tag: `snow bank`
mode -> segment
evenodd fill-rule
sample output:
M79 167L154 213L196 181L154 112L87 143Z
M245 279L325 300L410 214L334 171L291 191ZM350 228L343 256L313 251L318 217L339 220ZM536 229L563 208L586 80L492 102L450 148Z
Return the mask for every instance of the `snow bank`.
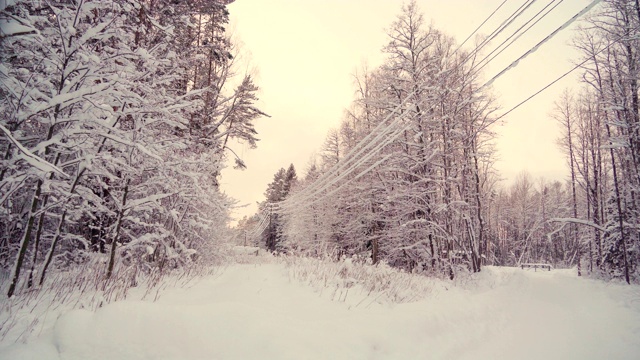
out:
M458 286L435 286L419 301L397 304L369 302L367 306L354 306L353 302L332 301L315 289L291 277L291 270L281 263L232 265L220 276L205 277L191 287L168 290L157 302L121 301L104 306L96 311L76 310L65 313L38 339L26 344L1 344L0 359L353 359L636 359L640 351L640 288L581 279L566 271L536 272L510 268L485 268L481 274ZM380 295L372 291L371 298Z

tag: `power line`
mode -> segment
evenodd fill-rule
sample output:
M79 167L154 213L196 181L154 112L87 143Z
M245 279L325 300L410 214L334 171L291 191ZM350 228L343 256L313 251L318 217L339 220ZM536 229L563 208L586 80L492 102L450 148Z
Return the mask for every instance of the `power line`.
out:
M497 121L508 115L510 113L518 108L553 85L567 76L574 71L581 67L593 58L588 58L583 61L561 75L557 78L534 93L513 107L495 119ZM594 57L600 54L609 48L616 43L617 43L625 37L619 37L618 39L610 43L605 47L594 54L593 55ZM637 30L640 28L636 28L636 32Z
M374 169L388 160L393 156L393 154L389 154L386 156L355 176L352 180L353 181L358 179ZM341 190L344 186L348 185L349 183L348 182L339 186L335 189L325 195L326 196L330 196L336 193ZM318 199L320 198L316 198L305 204L307 206L311 205L320 200ZM395 141L395 136L394 139Z
M350 174L367 161L379 151L381 150L392 142L390 139L394 139L410 125L410 122L400 129L398 125L406 113L403 113L397 122L392 122L388 127L371 141L371 144L379 143L372 149L362 156L359 155L366 149L366 147L362 149L351 158L357 161L342 171L342 174L338 173L335 178L331 179L329 178L325 179L324 183L320 189L310 189L314 192L310 194L304 194L299 197L286 199L284 203L289 203L305 199L315 195L323 191L324 189ZM312 184L319 184L318 180ZM352 161L344 162L346 168L346 164ZM378 143L381 139L383 142Z
M304 202L305 200L310 199L324 192L328 188L352 173L363 164L364 164L376 155L377 155L378 151L392 143L401 134L410 127L410 124L406 124L405 126L398 129L389 136L375 151L371 151L360 159L359 161L347 170L350 172L339 175L329 182L320 188L315 190L311 193L306 194L304 197L296 199L292 203L285 200L284 204L279 204L280 208L284 205L285 208L293 209L298 208L300 204L308 205L317 201L313 200L308 203ZM350 181L358 180L366 171L361 172L352 179ZM348 181L340 186L341 187L349 183Z
M522 25L510 36L506 39L491 52L480 61L473 69L478 72L484 68L487 64L498 56L504 51L508 48L523 35L525 34L540 21L546 17L552 11L565 1L561 0L539 18L532 24L523 31L519 32L543 12L550 6L558 0L553 0ZM490 56L500 49L501 50L492 57ZM510 43L501 49L500 48L508 42ZM486 62L483 64L481 63Z
M368 150L368 154L373 154L378 151L383 143L377 143L388 135L392 134L397 126L397 122L390 122L385 128L378 129L390 119L398 108L396 108L375 128L363 139L343 158L339 162L326 172L310 186L306 188L301 192L293 195L284 201L289 202L305 196L304 193L313 190L318 187L322 186L331 181L331 176L340 176L341 170L343 177L351 172L362 163L362 153ZM364 143L363 147L357 148L360 143ZM367 139L371 136L374 138ZM351 164L354 160L355 164Z
M481 27L485 25L486 22L490 20L493 16L507 1L508 0L504 0L484 21L460 44L456 49L454 52L454 54L465 45L468 40L475 34L478 32Z
M482 86L483 88L490 85L498 78L511 69L517 66L521 60L527 57L531 54L538 50L541 46L552 38L561 31L573 23L577 19L592 9L592 8L603 0L594 0L588 5L568 20L555 30L518 58L514 61L508 66L496 75L490 80Z
M268 219L270 215L264 214L262 214L261 218L250 232L250 236L253 238L258 236L261 235L268 225Z
M488 44L507 28L529 8L537 0L528 0L517 9L504 21L471 52L467 56L462 62L465 63L470 59L474 57L482 48Z

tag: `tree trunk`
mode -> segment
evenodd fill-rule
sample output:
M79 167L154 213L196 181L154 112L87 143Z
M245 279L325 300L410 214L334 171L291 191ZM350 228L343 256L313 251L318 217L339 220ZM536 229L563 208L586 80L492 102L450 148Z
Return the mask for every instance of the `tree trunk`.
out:
M38 224L35 239L32 260L31 266L28 279L27 287L30 288L32 287L35 268L37 261L38 248L39 248L42 231L46 213L45 208L49 200L49 196L45 194L42 204L42 208L43 208L38 220ZM61 154L57 153L54 163L54 166L58 164ZM53 177L53 173L52 172L49 177L50 181Z
M36 211L38 206L39 200L41 194L42 180L38 180L36 184L36 188L33 195L31 207L29 212L28 219L22 239L20 243L19 251L14 265L12 279L6 296L11 297L14 293L19 280L20 271L25 257L31 236Z
M612 167L614 183L614 187L616 198L616 203L618 215L618 224L620 228L620 241L622 246L625 280L630 285L629 265L628 265L626 245L622 212L619 185L615 156L613 149L612 143L610 140L610 154L612 163ZM610 125L605 121L605 125L609 138L611 138Z
M482 245L484 241L484 229L485 225L483 216L482 215L481 199L480 192L481 191L480 184L479 171L477 151L474 140L474 153L473 157L474 161L474 166L475 194L476 201L477 205L476 214L479 226L478 242L480 250L478 252L478 256L479 260L482 258ZM478 261L477 270L479 273L481 270L481 262L482 261Z
M48 267L51 263L56 246L61 236L62 227L63 227L67 213L66 208L63 212L55 234L50 247L49 251L47 255L42 269L40 278L39 283L40 287L43 284Z
M125 180L124 194L123 192L122 203L120 210L119 208L116 226L111 246L109 261L106 276L108 280L112 275L115 262L115 256L118 238L125 210L127 197L128 193L129 183L129 179Z
M51 262L58 242L61 236L63 227L64 227L67 213L67 209L65 208L62 213L60 219L57 229L51 244L50 249L45 260L41 273L39 283L40 287L44 281L47 269ZM86 167L83 167L77 174L73 182L69 191L69 194L73 194L80 181L84 174L87 169ZM105 142L106 144L107 137L103 137L100 145L96 153L97 154L101 153L104 148ZM119 123L121 116L119 116L111 127L115 127ZM127 104L123 103L121 110L125 108ZM112 130L108 130L108 134L110 134Z

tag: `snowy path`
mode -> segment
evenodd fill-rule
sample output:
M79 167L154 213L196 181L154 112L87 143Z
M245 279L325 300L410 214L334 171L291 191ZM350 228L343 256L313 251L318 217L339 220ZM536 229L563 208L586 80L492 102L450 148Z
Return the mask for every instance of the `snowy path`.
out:
M62 316L53 328L43 334L40 339L25 345L13 345L0 350L0 359L472 359L640 359L640 300L637 287L627 287L580 279L561 271L535 273L513 269L486 269L477 284L465 290L457 288L437 292L424 301L393 306L376 304L357 307L321 297L309 287L290 280L283 265L234 265L218 277L205 278L189 289L169 290L157 303L124 301L105 306L95 313L78 309Z

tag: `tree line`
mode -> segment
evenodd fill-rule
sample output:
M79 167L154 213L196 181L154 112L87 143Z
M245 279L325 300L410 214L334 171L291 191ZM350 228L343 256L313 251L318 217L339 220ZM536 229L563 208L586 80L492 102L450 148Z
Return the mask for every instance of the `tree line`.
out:
M382 261L403 269L453 277L459 271L480 271L483 265L516 265L528 262L544 262L559 267L577 267L579 272L601 277L637 281L640 239L640 172L640 128L638 106L638 68L640 9L637 1L607 0L582 24L574 43L583 55L579 68L582 75L582 88L568 92L555 106L552 112L561 132L559 145L566 153L570 177L566 182L537 180L522 172L509 187L500 183L500 175L492 168L496 158L493 127L498 107L488 87L483 86L481 71L484 61L476 52L461 49L452 38L426 23L414 1L406 4L388 31L388 43L383 49L386 59L383 65L371 70L364 68L355 75L356 95L338 128L330 131L317 159L309 166L304 177L294 182L284 196L277 199L267 196L267 203L282 204L275 223L266 234L278 244L269 247L310 255L362 256L375 263ZM336 176L336 180L321 193L304 201L288 201L345 158L389 116L406 125L402 134L383 148L376 157L360 164L361 168L373 167L367 174L347 173ZM276 175L270 189L283 177Z

